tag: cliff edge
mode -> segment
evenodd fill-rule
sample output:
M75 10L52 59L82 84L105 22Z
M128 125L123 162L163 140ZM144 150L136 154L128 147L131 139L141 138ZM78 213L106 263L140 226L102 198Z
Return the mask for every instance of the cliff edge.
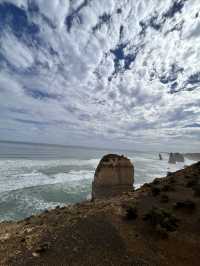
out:
M5 222L0 224L0 265L11 266L54 265L86 266L93 265L97 266L110 265L122 266L139 265L154 265L198 266L200 258L200 162L163 178L157 178L152 183L143 185L140 189L133 192L127 192L117 197L78 204L45 212L31 217L19 222Z

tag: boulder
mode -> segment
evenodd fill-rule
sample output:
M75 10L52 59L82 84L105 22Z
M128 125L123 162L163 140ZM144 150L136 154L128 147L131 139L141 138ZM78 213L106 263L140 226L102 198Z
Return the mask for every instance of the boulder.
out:
M108 198L111 197L120 195L124 192L128 192L133 191L134 175L134 167L129 159L122 155L112 154L104 155L96 169L94 177L94 180L92 184L92 199Z

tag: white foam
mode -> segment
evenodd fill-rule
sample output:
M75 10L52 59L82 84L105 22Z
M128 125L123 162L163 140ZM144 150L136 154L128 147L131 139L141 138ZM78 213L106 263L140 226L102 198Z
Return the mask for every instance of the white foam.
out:
M89 169L95 169L95 164L96 166L98 160L94 159L88 160L76 160L68 159L66 160L44 161L26 160L4 160L0 161L0 192L2 192L31 187L53 184L78 181L86 179L92 179L94 174L94 170L70 170L66 173L63 173L65 166L69 168L70 164L72 167L70 168L76 168L76 166L90 166ZM41 171L47 169L55 166L57 170L57 174L51 175L46 174ZM60 170L58 166L62 166Z

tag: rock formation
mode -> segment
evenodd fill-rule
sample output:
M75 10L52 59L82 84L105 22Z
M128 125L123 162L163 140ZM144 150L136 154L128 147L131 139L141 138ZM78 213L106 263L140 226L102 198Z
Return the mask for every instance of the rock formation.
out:
M163 160L161 153L159 153L159 160Z
M174 155L176 162L184 162L184 156L180 153L174 153Z
M124 192L133 191L134 173L134 167L130 160L122 155L121 156L114 154L108 154L103 157L100 162L95 172L94 179L92 186L92 199L108 198L122 194Z
M188 153L184 154L184 157L188 158L188 159L196 161L200 161L200 153Z
M173 153L170 153L168 163L172 164L176 164L176 161Z
M178 153L170 153L169 157L169 161L168 162L172 164L175 164L177 162L184 162L184 156L182 154Z

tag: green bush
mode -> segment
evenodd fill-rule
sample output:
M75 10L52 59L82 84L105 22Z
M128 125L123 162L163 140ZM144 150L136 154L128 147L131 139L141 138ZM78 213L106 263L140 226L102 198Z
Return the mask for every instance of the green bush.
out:
M176 231L177 225L177 218L168 210L163 209L154 207L144 216L144 220L147 221L152 225L156 227L160 226L160 227L165 229L170 232Z

